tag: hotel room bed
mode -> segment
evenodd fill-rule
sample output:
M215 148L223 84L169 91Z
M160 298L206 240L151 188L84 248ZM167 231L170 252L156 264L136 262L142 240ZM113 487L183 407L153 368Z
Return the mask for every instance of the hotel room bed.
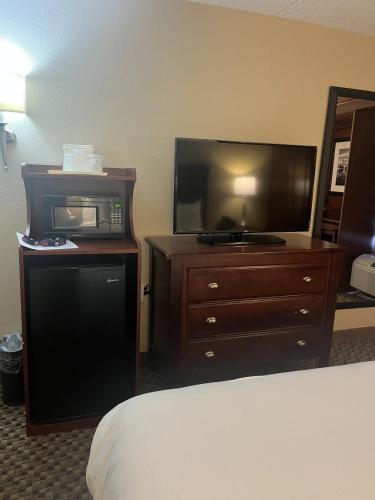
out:
M375 361L350 365L248 378L151 393L136 397L119 405L103 418L94 436L87 472L87 483L95 500L318 500L374 500L375 493Z

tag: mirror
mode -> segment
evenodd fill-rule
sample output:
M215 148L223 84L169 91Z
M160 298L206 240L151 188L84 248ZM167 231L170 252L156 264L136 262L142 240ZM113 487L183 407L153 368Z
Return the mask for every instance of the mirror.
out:
M351 291L350 282L351 270L354 259L362 254L375 253L375 167L375 140L375 92L335 87L330 87L323 144L313 232L314 237L343 245L349 248L344 264L340 286L341 291Z

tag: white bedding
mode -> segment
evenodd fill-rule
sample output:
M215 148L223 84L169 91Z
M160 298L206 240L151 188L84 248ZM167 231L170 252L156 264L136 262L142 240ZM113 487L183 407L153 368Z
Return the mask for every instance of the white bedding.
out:
M352 365L248 378L152 393L136 397L119 405L103 418L94 437L87 472L88 486L95 500L375 500L375 361Z

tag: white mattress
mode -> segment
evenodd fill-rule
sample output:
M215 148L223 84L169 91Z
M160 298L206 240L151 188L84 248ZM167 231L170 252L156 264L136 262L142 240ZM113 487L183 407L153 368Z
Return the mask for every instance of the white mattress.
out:
M87 472L88 486L95 500L311 500L375 500L375 361L344 366L248 378L152 393L136 397L118 406L103 418L94 436Z

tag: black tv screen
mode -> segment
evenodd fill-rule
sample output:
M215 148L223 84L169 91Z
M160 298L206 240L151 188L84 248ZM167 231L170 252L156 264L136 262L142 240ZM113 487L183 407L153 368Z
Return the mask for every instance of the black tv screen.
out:
M310 218L316 155L316 147L254 143L245 143L224 141L177 138L175 148L174 233L185 234L255 232L291 232L308 230Z

